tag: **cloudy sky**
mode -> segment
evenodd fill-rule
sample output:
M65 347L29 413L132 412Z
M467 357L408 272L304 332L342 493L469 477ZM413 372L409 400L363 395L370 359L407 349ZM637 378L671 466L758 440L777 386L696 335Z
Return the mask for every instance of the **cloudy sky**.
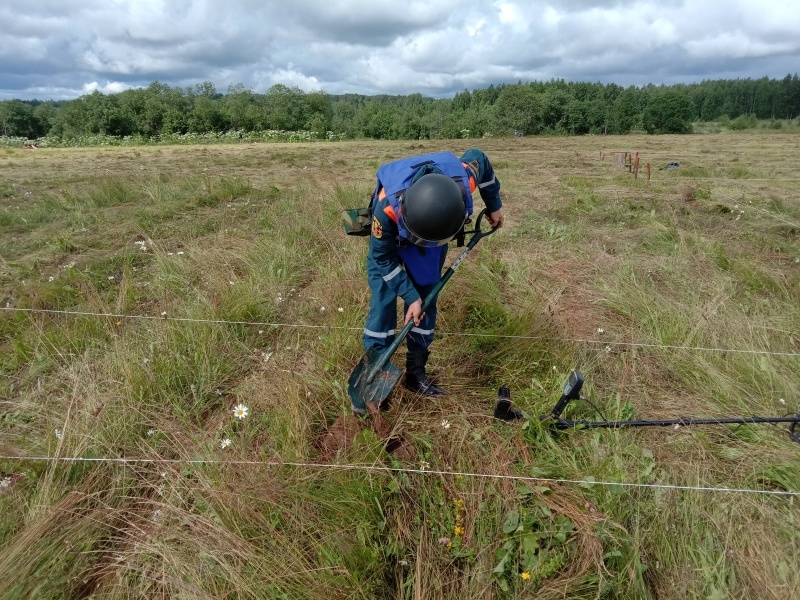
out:
M779 77L800 71L800 0L182 0L0 0L0 99L69 99L97 89L110 93L159 81L180 88L210 80L221 93L237 83L262 93L275 83L331 93L392 94L420 93L438 98L499 83L556 79L637 85L699 81L703 79Z

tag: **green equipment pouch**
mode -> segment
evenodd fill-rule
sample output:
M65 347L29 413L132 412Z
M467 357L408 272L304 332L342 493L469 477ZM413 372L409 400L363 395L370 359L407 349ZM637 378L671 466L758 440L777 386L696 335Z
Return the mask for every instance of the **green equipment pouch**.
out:
M367 236L371 234L372 220L372 214L371 207L349 209L342 211L342 222L347 235L360 236Z

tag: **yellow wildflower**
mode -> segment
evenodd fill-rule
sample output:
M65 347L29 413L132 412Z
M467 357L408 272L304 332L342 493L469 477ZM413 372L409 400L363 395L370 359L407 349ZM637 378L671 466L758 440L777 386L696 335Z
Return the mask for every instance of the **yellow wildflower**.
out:
M521 573L521 577L523 580L527 580L531 578L531 576L530 572L526 571L525 571Z

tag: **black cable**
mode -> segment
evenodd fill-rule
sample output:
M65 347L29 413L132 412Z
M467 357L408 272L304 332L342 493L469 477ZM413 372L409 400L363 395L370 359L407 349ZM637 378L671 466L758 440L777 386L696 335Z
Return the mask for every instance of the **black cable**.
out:
M600 411L598 407L585 397L581 396L579 399L587 403L594 408L597 413L601 418L604 421L608 421L601 411Z

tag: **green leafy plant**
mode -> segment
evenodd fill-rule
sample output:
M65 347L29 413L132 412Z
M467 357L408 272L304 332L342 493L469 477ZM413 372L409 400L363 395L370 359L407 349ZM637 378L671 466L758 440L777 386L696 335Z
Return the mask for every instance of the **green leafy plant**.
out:
M554 513L545 503L527 505L523 505L506 513L502 526L503 539L499 549L495 553L496 564L492 572L492 578L503 592L507 592L520 587L537 587L544 580L553 576L567 564L574 527L572 521L564 515ZM549 488L540 488L540 492L548 492Z

